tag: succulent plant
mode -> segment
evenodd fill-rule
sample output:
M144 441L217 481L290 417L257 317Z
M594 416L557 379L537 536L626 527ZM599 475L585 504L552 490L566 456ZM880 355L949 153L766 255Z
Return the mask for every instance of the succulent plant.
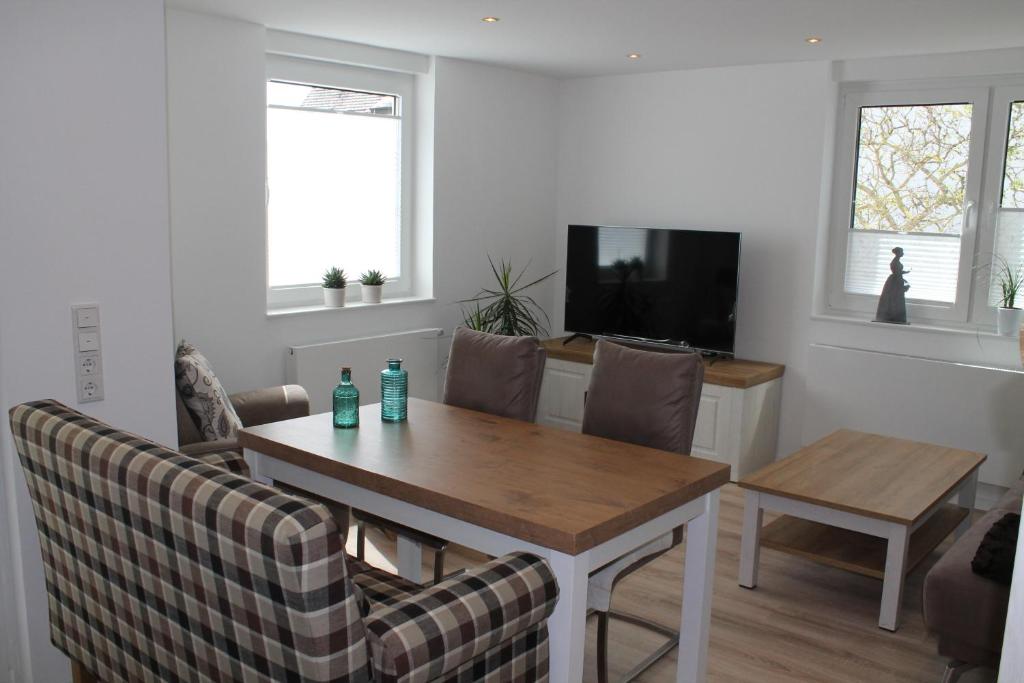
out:
M344 289L347 284L346 276L344 270L336 267L331 267L323 274L322 284L323 288L332 289Z
M367 286L381 286L388 280L381 271L372 269L361 274L360 279L360 284Z

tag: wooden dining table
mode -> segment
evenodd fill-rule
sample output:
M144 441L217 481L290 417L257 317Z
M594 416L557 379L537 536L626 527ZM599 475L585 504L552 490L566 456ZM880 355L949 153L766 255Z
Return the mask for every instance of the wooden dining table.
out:
M559 585L559 600L549 621L551 682L582 681L589 573L684 524L686 537L677 681L690 683L705 680L720 489L729 479L729 467L716 462L486 414L424 400L410 399L406 423L382 423L379 404L362 406L357 429L334 429L330 412L243 429L239 438L254 476L296 487L496 557L512 551L527 551L547 559ZM415 542L399 537L397 569L406 578L421 582L420 551Z

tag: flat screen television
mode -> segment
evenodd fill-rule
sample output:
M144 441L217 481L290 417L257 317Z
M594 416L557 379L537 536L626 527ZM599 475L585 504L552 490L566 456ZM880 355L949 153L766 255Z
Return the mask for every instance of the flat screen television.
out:
M571 333L601 336L617 336L731 355L734 349L740 244L741 233L714 231L571 225L568 229L565 310L565 329Z

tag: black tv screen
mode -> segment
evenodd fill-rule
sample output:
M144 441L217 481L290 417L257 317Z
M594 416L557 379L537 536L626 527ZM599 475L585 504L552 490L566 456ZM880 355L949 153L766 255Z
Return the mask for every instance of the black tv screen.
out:
M732 354L734 347L740 233L731 232L571 225L568 230L566 276L565 329L571 333L632 337L677 345L687 345L700 350Z

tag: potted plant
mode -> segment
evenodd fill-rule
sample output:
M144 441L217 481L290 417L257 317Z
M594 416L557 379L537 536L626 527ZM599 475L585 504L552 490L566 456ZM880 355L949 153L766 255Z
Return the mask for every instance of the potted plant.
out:
M370 270L361 274L360 279L362 299L363 302L372 304L381 303L382 295L382 288L386 281L386 277L378 270Z
M1006 260L1001 260L997 274L1001 295L1000 305L997 309L997 333L1004 336L1014 336L1018 334L1024 321L1024 310L1015 306L1017 296L1024 281L1024 267L1019 266L1014 270Z
M492 289L484 288L475 296L457 303L475 305L475 309L463 310L464 323L473 329L508 336L544 336L546 332L545 327L540 320L540 315L548 322L547 315L531 296L522 292L553 276L557 270L526 284L520 284L529 264L516 276L510 262L502 261L496 266L488 255L489 263L496 282Z
M347 282L344 270L336 267L331 267L324 273L322 281L322 286L324 297L324 305L327 307L344 307L345 303L346 289Z

